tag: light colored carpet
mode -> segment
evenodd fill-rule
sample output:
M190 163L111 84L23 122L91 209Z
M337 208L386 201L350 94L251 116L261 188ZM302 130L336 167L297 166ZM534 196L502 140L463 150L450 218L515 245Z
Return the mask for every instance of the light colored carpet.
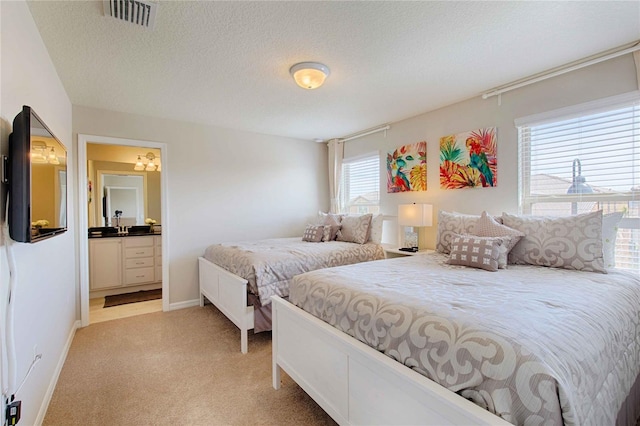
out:
M249 354L242 355L239 350L239 330L214 307L208 304L205 308L196 307L163 313L159 312L95 324L77 331L44 420L44 425L109 425L118 424L141 425L177 424L188 425L247 425L251 424L284 425L335 425L332 419L296 384L283 373L283 386L277 392L271 386L271 333L249 334Z

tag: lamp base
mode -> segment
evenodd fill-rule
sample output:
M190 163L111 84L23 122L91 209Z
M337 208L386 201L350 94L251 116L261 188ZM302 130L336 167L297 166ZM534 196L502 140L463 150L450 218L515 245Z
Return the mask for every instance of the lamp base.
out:
M414 227L405 227L405 233L404 246L407 248L415 248L415 251L419 250L418 249L418 234L415 229Z
M414 252L418 252L418 248L416 247L403 247L398 249L401 251L410 252L416 253Z

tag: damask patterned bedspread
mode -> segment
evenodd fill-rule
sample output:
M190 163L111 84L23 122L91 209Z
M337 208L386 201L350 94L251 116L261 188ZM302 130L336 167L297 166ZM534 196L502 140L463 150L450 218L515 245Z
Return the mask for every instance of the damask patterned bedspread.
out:
M311 272L295 277L291 284L289 300L299 307L514 424L614 425L619 410L640 372L640 279L632 274L616 271L605 274L531 266L513 266L497 272L447 265L442 254L400 258Z
M273 294L286 298L289 294L289 282L293 276L318 269L382 259L386 258L381 245L370 242L363 244L336 241L316 243L301 241L300 237L294 237L219 244L209 246L204 253L205 258L230 272L248 280L250 290L253 294L258 295L262 306L272 303L270 298Z

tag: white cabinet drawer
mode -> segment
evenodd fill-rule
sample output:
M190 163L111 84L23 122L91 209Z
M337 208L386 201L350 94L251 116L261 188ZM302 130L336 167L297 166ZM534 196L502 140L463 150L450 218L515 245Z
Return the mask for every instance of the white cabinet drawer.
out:
M144 257L154 257L154 249L151 245L150 247L145 247L125 248L125 258L128 259Z
M124 240L125 248L134 247L154 247L154 237L124 237L123 240Z
M141 268L129 269L125 270L125 285L137 284L141 283L150 282L154 282L154 277L155 267L148 267L146 268Z
M137 268L148 267L154 266L154 259L152 258L135 258L133 259L126 259L125 262L125 268L129 269L133 268Z

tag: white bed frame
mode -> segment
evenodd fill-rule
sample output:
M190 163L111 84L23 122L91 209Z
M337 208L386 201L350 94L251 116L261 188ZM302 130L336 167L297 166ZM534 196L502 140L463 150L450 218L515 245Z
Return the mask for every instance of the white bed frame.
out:
M204 306L204 297L214 305L241 330L241 352L245 355L248 351L248 330L254 329L254 310L253 306L247 306L247 280L229 272L202 257L198 257L199 269L200 307Z
M272 324L273 376L273 387L277 390L281 386L281 368L340 425L363 424L480 425L511 425L506 421L430 380L409 368L344 333L277 296L272 296L273 310Z

